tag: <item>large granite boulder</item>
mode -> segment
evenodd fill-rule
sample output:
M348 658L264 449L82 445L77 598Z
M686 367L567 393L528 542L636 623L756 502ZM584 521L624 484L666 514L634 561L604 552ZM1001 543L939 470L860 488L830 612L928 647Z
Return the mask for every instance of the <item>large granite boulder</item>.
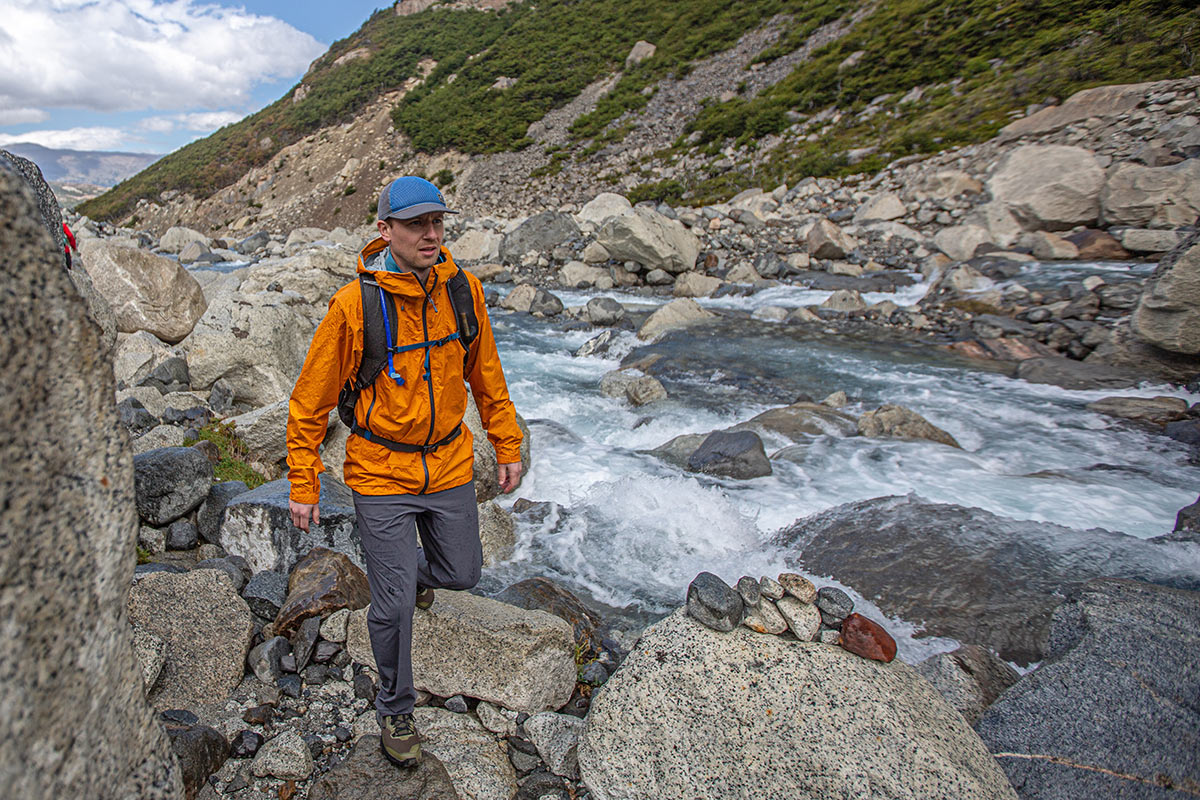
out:
M420 766L410 770L399 770L381 754L379 735L367 735L359 739L349 757L316 780L308 795L309 800L377 800L381 798L409 798L413 800L456 800L460 798L443 763L430 752L423 752Z
M703 308L691 298L677 298L657 309L643 322L636 335L640 340L651 340L668 331L688 327L709 320L715 319L717 315Z
M928 683L901 662L886 664L861 658L835 646L790 641L738 628L728 634L710 630L680 611L647 629L633 652L594 698L577 754L583 782L598 800L811 797L966 798L1015 799L1016 795L976 734Z
M132 387L147 385L153 385L157 388L163 384L161 379L172 366L172 359L178 358L169 346L157 337L147 331L141 331L120 338L113 352L113 367L115 376L119 386Z
M1195 656L1200 647L1200 594L1130 581L1100 580L1089 582L1053 614L1046 661L1004 694L980 717L977 730L1013 783L1027 800L1074 800L1078 798L1191 798L1200 782L1200 664Z
M968 722L974 725L983 711L995 701L997 697L1017 681L1020 676L1013 668L986 649L977 645L967 644L953 651L936 655L914 665L914 669L931 683L951 706L961 713Z
M1022 360L1017 366L1016 377L1034 383L1052 384L1067 389L1080 390L1103 389L1123 389L1135 386L1143 377L1138 371L1130 367L1111 365L1089 361L1083 362L1059 356L1048 356Z
M856 421L853 417L822 404L801 401L788 406L768 410L757 415L747 422L733 426L730 430L761 429L781 434L794 441L802 441L807 438L825 435L843 437L855 435L857 431Z
M159 249L165 252L178 253L188 245L194 242L207 246L211 245L211 239L198 231L182 226L174 226L166 230L159 241Z
M358 568L365 568L361 542L358 538L352 491L340 480L326 472L320 475L319 522L311 524L308 531L303 531L292 525L288 506L291 484L285 479L269 482L230 500L225 508L225 516L219 532L219 544L226 552L244 557L254 573L269 569L286 575L313 547L323 547L346 555Z
M147 331L166 342L176 343L186 338L208 307L201 286L193 276L177 262L141 249L90 237L80 242L81 259L97 290L111 305L120 332Z
M603 648L599 628L601 621L573 594L550 579L538 576L521 581L508 587L494 598L499 601L525 609L546 611L567 621L572 627L576 643L584 657L596 657Z
M165 571L143 575L130 589L128 600L129 616L134 629L148 632L168 643L166 659L156 684L149 690L148 699L158 709L188 708L225 702L241 682L253 632L253 621L250 609L223 571L213 569L201 569L179 574Z
M131 452L118 430L114 381L100 329L87 319L87 309L63 267L61 250L44 226L31 193L18 175L0 168L0 332L0 431L0 450L5 468L0 476L0 610L6 644L0 658L0 748L0 782L5 796L27 800L54 800L65 797L144 798L155 800L183 797L181 777L167 739L143 697L141 666L134 655L124 596L133 574L133 545L137 532Z
M356 279L357 265L357 255L349 250L337 247L316 247L287 258L261 262L248 269L239 291L246 293L268 291L275 288L300 295L308 303L323 313L335 292L344 285Z
M926 440L962 449L952 435L929 422L919 414L902 406L892 405L885 405L866 413L858 419L857 428L858 435L870 438L892 438L912 440Z
M213 482L213 465L201 450L189 447L165 447L151 450L134 457L134 475L138 516L152 526L163 526L196 509L208 495Z
M468 395L468 406L464 415L463 424L470 432L473 438L473 477L477 503L483 503L496 498L501 494L497 470L498 462L495 449L488 438L484 428L473 396ZM531 463L531 436L527 423L521 415L517 413L516 420L523 434L523 438L520 450L523 475L528 473Z
M1145 342L1170 352L1195 356L1200 354L1200 234L1194 234L1185 243L1162 260L1152 276L1147 282L1131 322L1134 333Z
M500 246L503 240L503 235L487 230L472 229L466 231L455 241L447 245L457 263L461 264L481 262L493 262L500 258Z
M517 264L528 252L547 253L555 247L580 235L580 229L570 215L553 211L546 211L531 216L505 237L499 248L500 259L506 263Z
M876 498L843 505L798 521L776 535L775 544L791 552L787 563L811 574L828 575L872 599L884 614L924 624L925 633L976 643L996 651L1004 659L1027 665L1045 656L1049 616L1067 591L1091 578L1105 576L1133 578L1185 588L1200 588L1200 577L1178 552L1178 545L1164 541L1143 539L1102 529L1076 530L1048 523L1006 519L977 508L930 503L914 496Z
M287 400L283 400L228 419L245 448L251 462L271 467L287 457L286 432L289 409Z
M1109 225L1126 225L1135 227L1172 228L1194 224L1200 214L1200 159L1187 159L1175 165L1159 167L1149 167L1130 162L1120 164L1108 176L1101 198L1103 220Z
M1066 230L1078 225L1087 225L1096 222L1100 211L1099 198L1105 182L1105 174L1092 152L1082 148L1059 145L1025 145L1015 149L1004 158L986 185L993 197L1007 206L1028 230Z
M571 627L563 620L548 613L517 608L498 601L461 592L438 590L436 601L429 611L416 610L413 622L413 667L415 687L444 698L459 694L488 701L512 710L530 713L561 708L569 699L575 683L574 642ZM366 624L367 609L351 613L346 649L355 661L375 667Z
M631 211L609 218L598 233L596 241L605 248L613 259L620 261L632 261L643 265L648 269L661 269L673 274L685 272L694 267L701 248L701 241L679 222L649 209L636 208Z
M294 304L287 294L277 292L232 292L214 299L182 346L187 356L188 366L194 390L207 390L222 377L234 393L235 400L259 407L283 400L289 396L304 360L314 329L313 320Z
M456 789L461 796L473 800L512 800L517 790L517 775L507 755L506 747L470 715L456 713L440 708L422 707L415 710L414 720L422 739L422 750L431 754L444 765Z
M631 212L633 207L627 198L618 194L606 192L601 192L585 204L576 215L579 220L589 222L598 227L602 225L612 217Z

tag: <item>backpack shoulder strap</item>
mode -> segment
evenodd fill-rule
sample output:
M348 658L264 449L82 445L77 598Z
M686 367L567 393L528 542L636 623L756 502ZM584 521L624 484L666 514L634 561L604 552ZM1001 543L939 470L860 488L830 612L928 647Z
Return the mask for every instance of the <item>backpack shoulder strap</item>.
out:
M394 305L391 295L380 289L379 285L365 274L360 274L359 279L362 303L363 323L363 354L355 381L355 388L360 391L371 385L386 365L389 345L385 330L382 303L387 301L391 307L391 318L395 317Z
M479 331L478 319L475 310L475 305L469 281L463 270L459 267L455 274L447 281L447 288L462 344L468 351L472 342L477 338Z

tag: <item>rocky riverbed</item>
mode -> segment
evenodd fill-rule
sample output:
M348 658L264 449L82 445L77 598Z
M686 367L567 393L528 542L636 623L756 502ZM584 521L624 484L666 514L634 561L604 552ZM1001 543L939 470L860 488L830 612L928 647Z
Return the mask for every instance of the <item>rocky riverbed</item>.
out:
M1126 430L1156 458L1149 467L1105 463L1028 472L1020 479L1095 483L1097 475L1135 474L1181 498L1173 531L1080 530L1038 510L1018 520L976 507L884 492L776 523L757 576L776 565L827 578L826 606L845 596L898 647L901 659L887 664L811 640L834 640L832 616L806 635L775 607L773 580L707 587L728 601L721 635L674 610L688 599L676 578L620 566L661 591L629 600L585 557L561 558L536 575L537 547L567 544L602 497L571 505L553 493L551 456L585 449L552 409L528 425L530 481L518 501L498 503L494 453L478 435L475 481L489 572L479 594L445 592L414 624L420 726L431 756L416 774L396 773L374 750L374 666L365 632L366 587L348 491L337 477L346 433L334 417L325 443L320 525L306 535L289 526L282 469L287 394L332 292L354 277L355 255L371 229L262 231L233 239L175 226L158 236L66 215L81 243L74 267L52 289L53 313L89 330L56 354L84 363L104 392L94 444L123 483L105 507L117 515L104 568L113 647L122 686L137 679L159 721L112 721L138 737L137 759L159 764L164 796L257 798L403 796L475 798L769 796L801 785L816 796L839 796L867 782L879 796L1011 797L998 763L1021 797L1172 796L1200 780L1193 739L1197 721L1190 697L1200 562L1194 476L1200 445L1200 305L1195 82L1080 95L1016 122L992 143L867 175L755 190L703 209L638 204L612 193L525 216L475 216L453 223L450 252L485 281L501 335L567 341L581 370L611 365L587 396L565 393L561 402L628 414L631 441L669 412L694 417L688 432L605 455L644 470L641 481L688 480L707 520L691 517L672 560L726 575L730 556L702 529L743 525L718 497L819 468L824 450L862 441L867 461L896 453L937 463L947 452L986 462L990 453L955 415L831 388L816 395L771 347L731 359L723 345L752 336L781 350L860 343L893 355L1082 393L1079 428ZM60 262L24 189L1 171L12 229L5 263L56 271ZM609 538L645 560L657 556L644 540L662 531L651 496L617 482L607 500ZM42 288L25 269L8 270L12 295L30 299ZM40 506L20 520L68 535L54 508ZM236 434L246 481L216 477L229 465L228 434ZM34 365L67 341L29 336ZM12 397L36 387L31 367L11 370ZM1125 142L1130 125L1153 125L1162 135ZM927 756L945 766L934 777L913 765ZM47 418L77 415L66 395ZM1071 713L1082 711L1092 729L1077 731ZM870 466L840 463L865 482ZM1119 639L1120 664L1102 656ZM143 564L128 563L135 538ZM747 769L729 771L731 751ZM165 757L164 730L178 760Z

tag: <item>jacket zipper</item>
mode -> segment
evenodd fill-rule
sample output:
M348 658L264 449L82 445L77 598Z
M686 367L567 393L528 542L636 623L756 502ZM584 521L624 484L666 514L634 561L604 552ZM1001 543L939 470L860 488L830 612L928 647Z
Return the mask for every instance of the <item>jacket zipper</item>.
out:
M427 448L432 440L435 429L436 419L436 413L432 375L433 370L431 349L427 345L425 349L425 356L429 363L429 370L426 376L430 405L430 427L424 444ZM428 308L431 302L431 293L422 284L422 289L425 293L425 299L422 305L422 314L423 336L424 341L429 342L428 313ZM424 483L419 494L424 494L428 489L430 478L426 452L421 452L421 459L424 475ZM437 279L437 272L433 271L433 290L436 291Z

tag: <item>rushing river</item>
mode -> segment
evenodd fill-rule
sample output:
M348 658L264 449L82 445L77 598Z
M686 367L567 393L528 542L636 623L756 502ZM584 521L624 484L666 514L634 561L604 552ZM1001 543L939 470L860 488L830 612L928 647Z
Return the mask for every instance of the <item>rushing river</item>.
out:
M1013 519L1052 522L1075 529L1104 528L1144 539L1171 531L1177 509L1196 501L1200 469L1188 463L1186 446L1087 410L1086 403L1114 394L1200 398L1162 384L1125 391L1073 391L1016 380L954 360L933 348L814 338L791 326L741 319L674 337L658 347L678 368L662 378L671 398L640 409L600 393L599 383L639 342L626 331L606 357L571 356L595 331L567 331L558 323L496 310L493 320L513 399L533 431L533 464L516 496L558 504L547 518L518 522L518 545L513 560L488 571L482 589L496 590L521 577L546 574L575 591L643 620L657 617L682 604L687 584L701 570L713 571L732 583L740 576L773 574L784 569L782 556L766 544L772 533L800 518L848 502L881 496L913 493L929 501L978 507ZM855 415L891 402L913 409L957 438L962 450L931 443L820 436L798 446L782 437L764 439L775 473L745 482L691 474L647 452L683 433L704 433L738 423L804 394L818 400L837 390L847 392ZM742 315L764 305L798 306L821 302L829 293L780 286L749 297L701 301ZM951 642L911 638L916 629L905 620L890 620L908 661L951 646ZM665 300L608 292L602 294L646 308ZM903 288L900 296L882 295L906 304L920 297L923 286ZM580 305L596 293L558 292L567 305Z

